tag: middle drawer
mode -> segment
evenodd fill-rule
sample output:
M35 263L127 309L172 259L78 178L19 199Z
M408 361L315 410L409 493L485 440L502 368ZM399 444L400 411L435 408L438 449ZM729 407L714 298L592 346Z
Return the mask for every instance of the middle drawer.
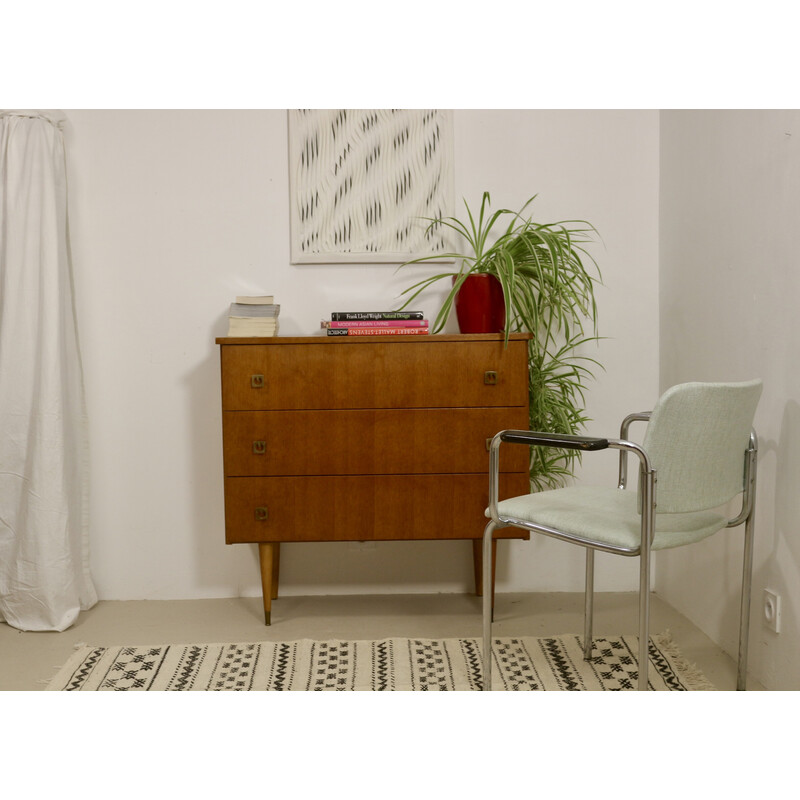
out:
M432 474L442 473L487 473L489 460L485 441L502 429L528 429L527 407L502 407L498 408L393 409L302 411L227 411L223 413L225 476ZM528 448L504 448L501 458L501 471L506 472L526 471L528 464Z

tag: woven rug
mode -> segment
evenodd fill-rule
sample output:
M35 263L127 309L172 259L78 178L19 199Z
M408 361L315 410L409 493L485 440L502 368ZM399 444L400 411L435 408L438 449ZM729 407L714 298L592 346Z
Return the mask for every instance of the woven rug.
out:
M398 638L372 641L309 641L110 647L81 646L47 688L56 691L187 691L339 690L402 691L480 690L482 686L482 660L480 639L427 640ZM636 637L595 638L593 661L584 662L580 636L494 639L493 651L493 690L524 690L636 690L638 673ZM712 686L696 668L686 662L667 633L650 639L650 689L664 691L713 690Z

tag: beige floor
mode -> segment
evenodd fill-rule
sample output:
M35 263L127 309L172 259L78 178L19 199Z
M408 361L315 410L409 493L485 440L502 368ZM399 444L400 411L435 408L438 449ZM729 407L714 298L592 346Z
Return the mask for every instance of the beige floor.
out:
M75 626L62 633L20 632L0 622L0 691L42 690L80 642L98 646L146 644L314 639L365 639L395 637L446 638L481 636L481 600L473 595L434 595L329 596L281 598L273 603L272 626L265 627L259 597L211 600L102 602L81 616ZM497 596L494 635L553 635L582 632L582 594L506 594ZM733 660L679 613L654 595L651 608L651 632L670 630L677 645L720 691L734 689L736 668ZM596 596L595 633L599 635L635 634L637 627L636 594L610 593ZM761 685L753 681L748 689L763 690Z

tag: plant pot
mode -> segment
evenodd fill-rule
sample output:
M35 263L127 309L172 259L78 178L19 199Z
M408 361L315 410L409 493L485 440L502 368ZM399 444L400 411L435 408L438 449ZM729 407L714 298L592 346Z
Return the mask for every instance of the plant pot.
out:
M472 274L465 279L454 300L460 333L495 333L504 331L505 321L505 303L501 283L491 274ZM457 279L453 276L453 283Z

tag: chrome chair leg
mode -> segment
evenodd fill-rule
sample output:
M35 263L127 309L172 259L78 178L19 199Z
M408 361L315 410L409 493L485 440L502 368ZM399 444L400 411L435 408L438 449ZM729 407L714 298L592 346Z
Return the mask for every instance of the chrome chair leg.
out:
M496 527L494 521L489 521L485 528L483 540L483 606L483 690L491 690L492 686L491 667L492 650L491 629L493 612L492 607L492 545L493 533Z
M593 625L593 598L594 576L594 550L590 548L586 548L586 566L585 589L585 618L584 641L584 660L590 660L592 653Z
M736 690L741 691L746 690L747 668L749 641L749 628L751 599L754 529L753 510L750 514L745 524L743 569L740 620L739 645Z
M650 593L650 557L649 548L640 555L639 620L639 652L638 656L639 668L638 691L644 691L648 690L649 650L649 615Z

